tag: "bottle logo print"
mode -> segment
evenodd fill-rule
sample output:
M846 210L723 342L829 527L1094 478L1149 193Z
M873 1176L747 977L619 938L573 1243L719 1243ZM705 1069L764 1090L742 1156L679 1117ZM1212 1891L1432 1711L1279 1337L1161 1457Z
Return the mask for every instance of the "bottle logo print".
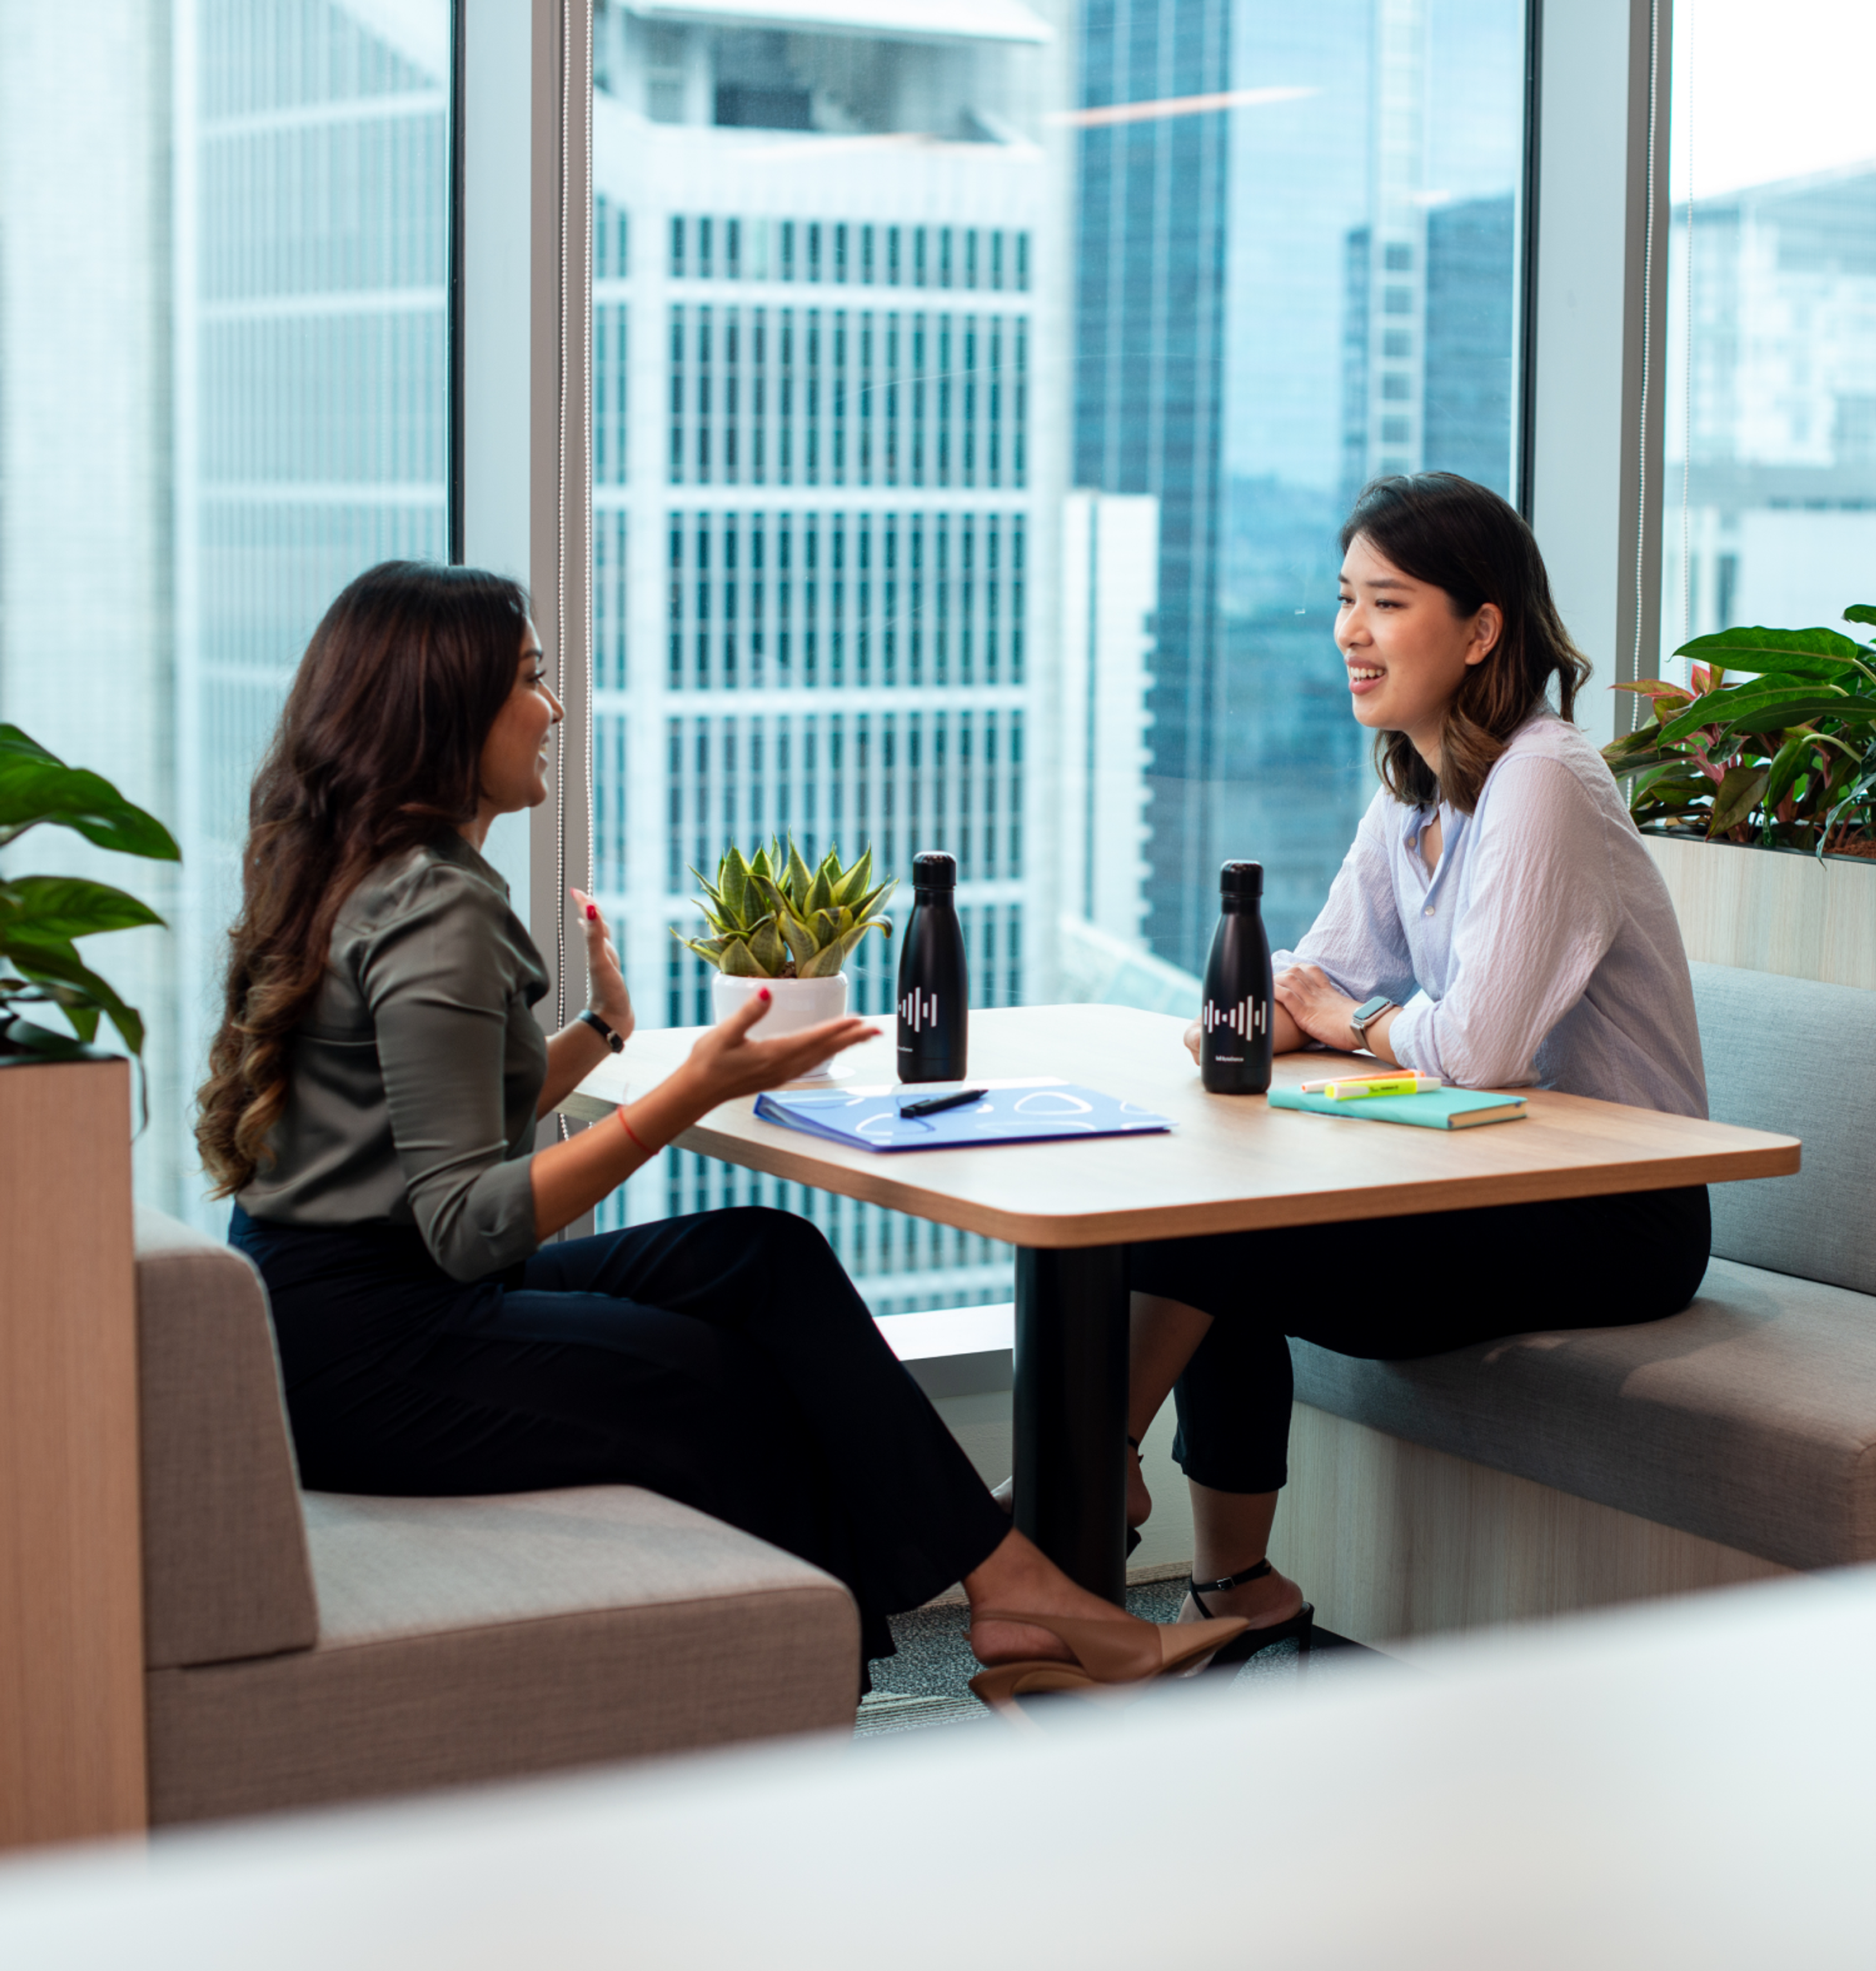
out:
M1269 1006L1263 1002L1246 999L1228 1008L1207 999L1201 1011L1203 1031L1208 1034L1225 1027L1246 1040L1268 1031Z
M939 1015L939 998L935 993L922 993L917 988L898 1000L897 1016L915 1035L936 1025Z

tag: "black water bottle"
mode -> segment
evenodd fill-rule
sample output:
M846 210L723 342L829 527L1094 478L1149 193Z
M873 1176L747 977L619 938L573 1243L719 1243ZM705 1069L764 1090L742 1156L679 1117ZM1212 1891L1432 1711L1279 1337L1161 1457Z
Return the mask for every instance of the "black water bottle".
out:
M962 1079L967 1073L968 985L965 943L955 904L956 862L949 853L927 851L914 858L914 900L903 942L898 976L897 1060L901 1081L911 1083Z
M1272 1077L1272 969L1269 946L1261 917L1262 865L1256 862L1227 861L1220 868L1221 911L1204 976L1200 1056L1203 1086L1208 1092L1233 1094L1266 1093Z

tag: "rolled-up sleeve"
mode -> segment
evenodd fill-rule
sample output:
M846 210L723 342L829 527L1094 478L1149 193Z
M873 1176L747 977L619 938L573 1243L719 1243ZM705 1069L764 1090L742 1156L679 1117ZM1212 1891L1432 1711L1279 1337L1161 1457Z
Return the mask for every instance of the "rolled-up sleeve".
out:
M507 1026L517 987L504 963L500 901L486 885L445 864L427 868L396 917L373 934L359 957L359 980L373 1019L390 1128L415 1222L433 1258L453 1279L477 1280L526 1257L537 1246L529 1158L510 1158L503 1106Z
M1340 992L1363 1002L1381 992L1397 1000L1412 990L1415 982L1412 959L1400 918L1385 836L1385 814L1396 805L1384 793L1366 811L1320 914L1295 950L1273 953L1273 969L1278 972L1294 964L1318 966Z
M1417 992L1392 1020L1389 1047L1399 1064L1467 1088L1516 1086L1536 1080L1536 1056L1548 1034L1580 999L1617 934L1622 917L1601 818L1585 787L1566 767L1555 760L1535 757L1504 760L1493 772L1488 797L1494 805L1492 827L1480 829L1454 940L1446 992L1438 999Z

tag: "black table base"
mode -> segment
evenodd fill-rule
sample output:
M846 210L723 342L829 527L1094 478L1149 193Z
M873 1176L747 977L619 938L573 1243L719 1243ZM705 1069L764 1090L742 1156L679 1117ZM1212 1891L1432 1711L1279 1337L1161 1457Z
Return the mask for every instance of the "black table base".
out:
M1125 1602L1125 1460L1129 1315L1124 1247L1093 1247L1070 1249L1018 1249L1013 1411L1015 1523L1078 1584L1119 1604Z

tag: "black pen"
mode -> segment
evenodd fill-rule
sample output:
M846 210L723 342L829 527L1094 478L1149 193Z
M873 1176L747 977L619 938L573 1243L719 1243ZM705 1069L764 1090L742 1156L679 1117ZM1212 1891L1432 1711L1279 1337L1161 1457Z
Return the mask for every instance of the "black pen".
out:
M977 1101L987 1092L984 1088L966 1090L943 1096L934 1096L907 1104L897 1112L902 1119L927 1116Z

